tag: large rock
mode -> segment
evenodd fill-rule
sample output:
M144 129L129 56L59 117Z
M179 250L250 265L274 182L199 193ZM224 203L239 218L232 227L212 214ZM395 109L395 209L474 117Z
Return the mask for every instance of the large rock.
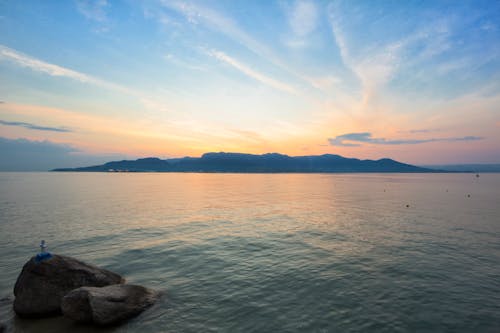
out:
M62 300L61 308L63 315L78 322L87 323L92 323L100 325L106 325L115 324L137 315L153 304L159 295L152 290L138 285L134 285L120 284L100 288L92 287L83 287L72 291L65 296Z
M98 287L121 283L124 283L124 279L119 275L110 271L94 266L87 264L70 257L57 255L53 255L52 258L38 262L35 257L31 258L24 266L16 282L14 289L15 300L14 303L14 309L17 314L21 316L45 316L60 313L60 306L62 297L72 290L84 286L93 286Z

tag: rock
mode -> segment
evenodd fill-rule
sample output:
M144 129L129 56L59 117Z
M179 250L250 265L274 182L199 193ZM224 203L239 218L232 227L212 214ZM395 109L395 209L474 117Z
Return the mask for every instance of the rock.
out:
M156 300L158 295L155 291L141 286L135 285L120 284L100 288L92 287L82 287L74 290L67 294L62 300L61 308L63 315L78 322L87 323L92 323L100 325L109 325L118 323L137 315L153 304Z
M6 332L6 325L2 323L0 323L0 333L2 333Z
M15 300L14 301L14 311L21 316L46 316L60 313L60 306L62 297L72 290L84 286L91 286L100 287L120 283L124 283L124 279L119 275L110 271L94 266L87 264L70 257L57 255L53 255L52 258L39 262L35 261L36 257L31 258L24 266L16 282L14 289Z

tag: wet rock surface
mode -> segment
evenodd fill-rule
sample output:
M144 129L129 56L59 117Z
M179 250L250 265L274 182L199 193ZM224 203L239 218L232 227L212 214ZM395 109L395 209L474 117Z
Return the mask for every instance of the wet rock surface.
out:
M85 263L70 257L59 255L53 255L51 258L38 262L34 256L24 265L22 271L15 284L14 291L15 298L14 303L14 311L19 315L25 317L39 317L57 314L61 313L61 299L68 293L77 288L85 286L99 287L117 284L124 283L124 279L119 274L91 265Z
M137 285L118 284L100 288L92 287L82 287L74 290L67 294L62 300L61 308L64 316L81 323L91 323L99 325L109 325L116 324L135 316L139 314L154 303L159 295L153 290Z

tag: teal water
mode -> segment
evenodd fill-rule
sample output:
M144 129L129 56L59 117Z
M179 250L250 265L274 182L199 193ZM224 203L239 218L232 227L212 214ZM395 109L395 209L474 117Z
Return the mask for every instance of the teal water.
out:
M75 257L120 273L129 281L163 291L164 295L155 306L122 326L97 330L106 332L500 332L500 174L483 174L479 178L472 174L190 174L20 173L0 173L0 322L6 322L10 332L87 332L95 329L74 324L60 317L38 320L20 320L11 311L13 284L23 265L37 250L40 239L46 239L50 251Z

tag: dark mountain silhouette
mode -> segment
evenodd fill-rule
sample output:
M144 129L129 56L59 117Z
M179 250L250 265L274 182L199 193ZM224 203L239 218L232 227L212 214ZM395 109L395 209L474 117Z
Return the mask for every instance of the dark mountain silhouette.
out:
M223 172L246 173L283 173L287 172L308 173L335 172L437 172L433 170L398 162L387 158L376 160L361 160L353 158L347 158L337 155L328 154L316 156L299 156L293 157L276 153L271 153L259 155L236 153L213 152L205 154L198 158L188 157L162 160L158 158L147 158L109 162L102 165L76 168L59 168L52 171L104 172Z
M453 165L422 165L421 167L433 169L437 169L452 172L477 173L481 172L482 173L500 173L500 164L455 164Z

